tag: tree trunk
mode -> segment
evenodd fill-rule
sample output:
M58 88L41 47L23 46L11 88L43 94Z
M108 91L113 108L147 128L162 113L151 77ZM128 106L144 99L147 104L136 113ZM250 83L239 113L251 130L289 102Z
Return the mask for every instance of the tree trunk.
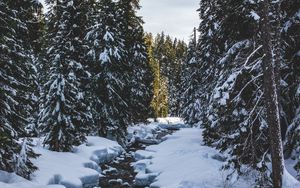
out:
M280 118L278 102L277 84L276 79L275 66L278 62L274 62L280 58L273 57L273 50L272 41L271 26L269 16L270 8L270 4L269 0L263 0L262 19L262 39L264 55L263 63L264 79L264 84L265 104L267 116L267 121L269 128L270 146L271 150L272 164L272 174L273 184L274 188L282 188L282 180L284 168L283 150L282 145L281 135ZM275 37L274 40L278 40ZM278 55L276 52L274 55Z

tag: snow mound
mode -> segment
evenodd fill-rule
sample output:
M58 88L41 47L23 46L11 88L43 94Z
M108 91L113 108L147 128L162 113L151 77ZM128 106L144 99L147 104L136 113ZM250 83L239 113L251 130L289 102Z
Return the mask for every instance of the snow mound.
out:
M164 131L171 130L178 130L182 128L186 128L187 126L182 122L184 121L180 118L174 117L170 117L166 118L157 118L157 120L155 123L154 119L148 119L148 121L152 123L148 124L138 124L128 127L127 130L128 134L127 137L130 142L130 143L139 142L145 144L157 144L161 142L160 140L155 139L157 134Z
M149 140L154 138L155 137L154 133L161 130L160 124L158 123L151 123L149 124L137 124L133 126L128 127L127 130L128 134L127 137L129 141L130 139L132 143L133 142L136 140Z
M0 187L3 188L64 188L64 186L60 185L46 185L44 186L38 185L23 178L13 173L10 173L3 171L0 170Z
M99 186L99 176L101 172L101 169L98 164L106 162L112 160L124 151L122 148L117 142L111 141L107 139L99 137L87 137L87 143L83 144L79 146L74 149L74 153L66 152L56 152L50 151L46 149L41 146L41 141L36 141L36 145L34 148L35 152L42 155L40 157L34 160L34 164L39 168L33 175L33 182L40 184L40 185L57 184L63 185L68 188L81 188Z
M300 182L293 177L286 169L283 176L283 184L282 188L299 188L300 186Z
M158 118L156 119L158 123L163 124L184 124L184 122L182 118L178 117L167 117L165 118ZM149 119L149 121L153 122L154 121L153 119Z
M212 159L220 153L212 148L202 145L202 130L194 128L186 128L178 131L172 135L168 136L167 140L157 145L147 146L146 152L136 151L137 158L143 159L141 162L139 161L133 164L135 170L139 172L135 179L136 183L145 184L151 184L150 187L179 188L197 188L202 187L211 188L228 186L234 188L241 188L254 187L249 180L245 181L241 178L235 182L230 182L226 181L227 173L219 170L223 166L223 161ZM153 178L154 174L156 174L157 178ZM144 160L148 158L148 160ZM152 180L152 182L148 181Z
M136 184L134 185L141 187L146 186L152 183L154 180L158 175L157 173L146 173L148 174L141 172L140 172L136 175L134 183Z
M81 145L76 148L75 148L74 152L78 155L91 160L97 163L98 164L102 164L110 161L120 155L124 150L117 142L109 140L105 138L99 137L93 137L89 136L91 137L87 137L88 142L85 144Z
M153 152L143 150L139 150L135 152L134 156L135 160L150 159L153 157Z

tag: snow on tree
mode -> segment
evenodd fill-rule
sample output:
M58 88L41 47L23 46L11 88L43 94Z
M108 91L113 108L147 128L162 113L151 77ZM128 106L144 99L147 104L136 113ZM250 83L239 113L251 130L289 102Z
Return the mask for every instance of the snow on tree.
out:
M50 69L48 73L47 81L44 86L42 99L41 110L39 117L39 126L45 136L44 144L48 146L50 150L57 151L71 151L74 145L78 145L85 141L85 137L89 128L88 126L91 116L88 110L88 106L86 102L84 89L85 85L85 80L89 75L85 69L84 52L84 37L86 17L87 12L84 11L86 1L76 0L64 0L60 1L49 1L51 9L48 16L49 16L48 32L49 44L47 52L47 58L50 65Z

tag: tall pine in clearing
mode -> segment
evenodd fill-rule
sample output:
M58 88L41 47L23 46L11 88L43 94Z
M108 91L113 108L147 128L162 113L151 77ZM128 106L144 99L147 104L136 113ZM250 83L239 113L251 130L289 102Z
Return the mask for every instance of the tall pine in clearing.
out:
M84 93L85 81L89 75L85 70L84 47L84 41L83 41L87 16L86 1L78 0L48 0L51 9L48 14L49 23L48 24L48 42L47 59L50 64L50 68L46 83L44 84L41 109L39 120L40 127L45 137L44 144L49 146L49 149L55 151L71 151L73 146L80 144L86 139L85 136L88 130L87 126L91 117L88 111L88 106L85 100L85 91Z
M126 56L124 40L121 29L119 25L120 16L116 2L109 0L103 0L95 3L95 7L96 11L93 15L93 24L90 28L85 38L89 41L89 49L87 56L92 62L91 66L92 80L91 84L92 106L93 117L96 130L99 136L103 136L116 139L120 143L125 144L126 128L130 122L129 109L125 87L129 85L129 65L126 61Z
M28 30L25 19L22 14L23 12L17 11L18 8L22 10L23 6L15 6L12 1L0 1L0 23L1 27L0 42L1 46L0 51L0 77L1 81L0 94L0 159L0 169L10 172L14 172L24 177L29 179L32 172L37 169L30 160L30 158L34 158L38 155L34 154L27 139L23 139L21 144L19 138L26 136L25 128L29 122L28 120L32 111L32 103L31 88L33 80L33 75L31 53L31 46L27 44L26 36L21 35L26 34ZM32 7L33 3L27 6Z

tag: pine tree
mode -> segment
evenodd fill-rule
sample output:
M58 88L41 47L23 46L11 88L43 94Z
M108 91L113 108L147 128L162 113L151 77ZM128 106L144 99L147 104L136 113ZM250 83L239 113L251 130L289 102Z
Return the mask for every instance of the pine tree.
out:
M31 79L29 84L31 89L30 94L31 92L30 101L31 111L29 119L29 123L26 128L27 133L32 136L38 136L37 119L39 108L38 101L40 88L39 71L40 71L39 66L41 66L41 59L44 55L44 41L43 37L45 33L45 22L43 14L43 6L39 1L25 0L23 1L11 1L10 3L12 7L16 7L17 13L20 20L23 20L25 27L22 27L17 30L20 39L22 39L26 52L29 56L31 60L30 70L30 74L27 76Z
M32 62L24 41L20 36L20 32L27 32L26 24L22 18L14 8L10 1L0 1L0 23L1 27L0 42L1 46L0 75L1 83L0 96L0 122L1 126L0 131L0 169L10 172L15 172L19 175L29 179L31 173L37 169L29 159L37 157L30 147L30 143L24 141L21 147L18 141L21 136L26 136L25 130L31 110L30 102L31 100L30 96L31 96L30 84L32 80L30 76Z
M156 96L155 101L156 105L157 103L156 110L158 117L167 117L169 113L169 92L168 81L165 74L162 69L163 69L162 61L164 54L165 35L163 32L160 34L158 34L155 38L153 45L153 56L155 61L157 61L158 70L157 79L158 90Z
M45 145L49 145L49 149L55 151L71 151L74 145L78 145L85 141L85 136L88 130L87 125L90 119L90 115L88 111L88 106L85 101L84 82L89 74L85 71L84 54L84 43L83 39L85 30L84 26L87 18L84 10L86 1L76 0L64 0L62 1L49 1L51 9L49 16L48 34L49 42L49 46L47 52L47 58L50 63L49 75L43 89L42 104L42 109L40 113L39 122L42 133L46 135L44 142Z
M157 35L154 42L153 48L153 52L155 60L159 63L161 81L164 80L164 83L162 82L160 83L164 85L162 86L167 88L167 93L162 93L166 91L161 90L161 94L166 96L168 101L166 106L162 108L169 108L164 112L168 113L165 115L179 116L180 101L181 89L180 91L181 83L182 65L184 60L185 54L186 56L187 47L184 41L181 41L175 38L174 41L170 36L166 36L163 32Z
M140 8L138 1L132 0L122 0L118 3L118 7L120 12L120 26L123 32L125 48L126 49L127 57L126 61L129 63L129 67L130 79L131 81L128 89L129 93L129 99L128 104L130 104L130 115L133 122L138 122L145 121L151 112L150 106L153 94L153 78L147 52L147 48L145 44L144 33L142 25L143 23L142 19L136 15L136 11Z
M104 0L96 3L96 10L100 11L94 13L94 24L87 33L86 37L89 42L89 51L87 56L93 61L92 68L92 77L93 77L91 85L92 101L92 109L94 121L98 135L109 137L115 139L124 146L125 142L126 128L130 122L128 110L129 106L126 93L125 88L129 83L129 66L126 60L127 55L124 49L125 45L124 43L125 39L121 35L121 29L118 25L120 19L120 15L117 8L117 4L111 0Z
M148 50L149 62L150 66L151 66L154 78L153 85L153 96L151 104L153 111L154 118L161 117L165 117L168 115L169 109L169 102L168 97L169 99L167 80L161 73L160 65L159 61L155 58L155 55L157 56L154 51L155 48L157 47L153 39L151 34L147 34L146 37L146 42Z
M183 117L186 123L190 125L195 125L201 121L201 117L198 116L201 115L201 109L202 107L198 101L200 97L199 94L200 94L199 90L200 84L199 75L199 65L197 62L196 57L197 45L195 40L193 39L195 38L193 35L191 42L189 43L188 50L186 57L186 61L184 62L183 67L181 83L182 88L181 91L181 96L180 100L181 104L181 117Z

